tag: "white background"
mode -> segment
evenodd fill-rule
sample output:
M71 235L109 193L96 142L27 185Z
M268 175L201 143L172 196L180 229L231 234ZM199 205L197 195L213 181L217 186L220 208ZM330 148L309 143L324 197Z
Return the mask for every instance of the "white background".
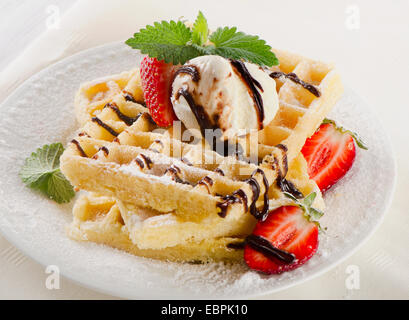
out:
M191 20L195 18L198 10L202 10L206 16L212 29L222 25L236 26L247 33L259 35L274 47L289 50L322 60L335 62L345 82L352 87L371 105L382 120L394 148L398 169L397 187L393 202L384 222L371 239L353 255L334 269L319 277L297 286L278 293L260 297L267 299L356 299L409 298L409 252L407 246L409 242L409 207L407 196L409 185L409 88L409 0L379 1L327 1L323 0L297 1L210 1L126 1L18 0L0 0L0 103L16 85L35 72L49 64L81 50L108 42L125 39L144 25L160 19L175 19L183 16ZM0 298L63 299L91 299L112 298L84 288L62 278L60 290L47 290L45 286L46 273L43 267L26 257L0 236ZM349 265L357 266L360 272L360 290L351 290L346 287L346 270ZM51 16L55 17L57 7L59 28L55 29Z

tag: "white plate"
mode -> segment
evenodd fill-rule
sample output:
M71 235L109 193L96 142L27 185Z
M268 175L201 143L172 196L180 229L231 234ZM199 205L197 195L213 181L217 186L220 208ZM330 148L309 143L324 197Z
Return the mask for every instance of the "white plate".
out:
M321 222L328 230L320 239L320 246L316 255L305 265L291 272L276 276L265 276L248 270L244 263L231 266L222 264L194 265L161 262L133 256L123 252L91 243L78 243L65 237L65 227L71 220L72 203L68 205L59 205L25 187L18 176L18 172L25 158L38 147L44 144L59 141L66 143L76 127L73 109L74 94L81 82L131 69L139 63L141 56L138 52L127 48L124 43L113 43L79 53L51 66L32 77L11 94L1 107L0 132L0 230L8 240L28 255L43 265L57 265L63 275L84 285L109 294L129 298L242 298L278 291L316 276L333 267L355 251L374 231L381 221L390 203L395 183L395 167L390 144L379 121L368 106L350 89L346 90L331 116L349 128L359 132L369 146L369 151L358 150L356 161L352 169L343 180L326 195L327 211Z

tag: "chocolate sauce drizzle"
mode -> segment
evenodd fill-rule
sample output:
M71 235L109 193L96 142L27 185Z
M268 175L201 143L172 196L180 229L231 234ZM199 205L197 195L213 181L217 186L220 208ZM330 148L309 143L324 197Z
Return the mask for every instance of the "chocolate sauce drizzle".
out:
M298 77L295 73L289 73L287 74L283 72L278 71L270 73L270 77L274 79L279 78L283 76L288 79L289 79L295 83L300 85L307 90L317 97L320 97L321 95L320 91L313 85L305 82Z
M211 193L210 190L210 186L213 186L213 181L209 176L205 176L205 177L201 179L198 183L198 185L204 185L206 187L209 194Z
M225 176L225 175L223 170L219 168L217 168L213 171L215 172L221 175L221 176Z
M213 181L211 177L207 176L206 176L198 183L205 183L211 186L213 185Z
M177 173L181 173L181 172L180 168L174 165L173 165L167 169L166 172L168 172L168 171L172 173L179 174Z
M141 153L140 155L144 160L149 170L150 168L151 170L151 165L153 164L152 160L147 156Z
M141 169L145 168L143 167L145 166L143 161L139 158L135 158L134 161L138 164Z
M195 65L184 65L177 70L174 75L175 77L179 74L183 73L185 74L189 74L194 82L198 82L200 79L200 75Z
M252 197L251 202L249 207L248 202L248 198L245 192L241 189L237 190L233 194L222 197L222 202L218 203L217 205L221 210L218 215L223 218L226 216L229 205L235 203L242 203L246 212L249 208L251 214L258 220L265 220L268 214L269 202L268 196L269 184L265 174L262 169L258 168L253 173L251 177L244 182L249 184L252 190ZM258 173L261 174L263 178L263 183L265 188L263 198L264 202L263 207L260 211L256 207L256 203L259 197L261 192L260 186L254 176Z
M176 182L176 183L180 183L184 184L191 185L188 181L184 181L184 180L180 178L179 173L181 173L181 172L180 168L174 165L173 165L166 169L165 174L169 172L172 174L172 180Z
M277 248L272 245L271 242L264 238L256 235L249 235L246 239L246 244L255 250L261 253L270 259L276 259L286 264L290 264L294 262L295 258L293 254L283 250Z
M250 213L257 219L263 221L267 218L269 206L268 191L270 186L264 171L258 167L252 174L250 178L244 181L248 183L252 191L252 197L250 205L248 207L248 201L246 193L240 189L234 192L233 194L222 197L222 201L217 206L222 210L218 213L221 217L225 217L229 206L231 204L239 202L243 203L246 212L249 207ZM282 151L283 173L281 170L278 159L275 155L273 168L276 172L277 176L276 183L282 192L289 192L297 198L303 198L304 196L301 191L297 189L295 185L290 181L284 178L287 174L288 170L287 153L287 147L281 143L275 146ZM256 208L256 203L261 193L260 185L255 178L255 174L261 174L263 179L264 189L263 197L264 203L260 211ZM217 168L213 171L219 172L220 168Z
M223 196L222 199L223 201L217 204L217 207L221 209L221 211L217 213L221 218L225 218L227 213L227 210L230 205L231 204L241 202L241 199L234 195L225 195L227 196Z
M142 116L152 124L152 125L157 126L156 122L153 119L149 112L144 112L139 116Z
M257 88L263 93L263 89L260 83L255 79L252 76L243 62L238 60L233 60L229 59L231 64L244 81L248 87L252 94L253 99L256 105L259 122L259 130L263 127L262 123L264 119L264 112L263 101L260 93ZM207 117L203 110L203 107L196 105L192 97L188 91L184 87L177 92L176 100L181 95L183 95L187 101L199 124L203 137L205 137L204 133L204 129L213 129L215 128ZM175 73L175 76L181 73L189 74L194 82L198 82L200 79L200 74L195 65L188 65L180 67ZM201 110L195 111L199 106Z
M82 132L77 135L81 137L84 136L91 138L91 137L88 133L84 132Z
M106 157L107 156L109 155L109 151L107 147L103 146L99 149L99 150L103 151Z
M192 96L189 91L185 88L182 88L177 91L176 99L179 99L180 96L183 96L187 102L199 125L201 132L202 136L205 137L205 129L214 129L214 127L211 123L210 120L207 115L204 111L203 107L196 104Z
M176 98L177 100L181 96L183 96L187 102L199 125L202 136L206 139L205 130L208 129L217 129L217 127L213 126L210 120L207 115L204 111L203 107L196 104L192 96L189 91L185 88L181 88L178 92ZM229 144L228 140L221 141L218 137L212 135L213 141L208 141L212 147L213 151L217 152L223 156L229 155L229 151L232 150L234 154L238 157L240 157L240 145L234 148L229 148ZM222 142L222 148L218 147Z
M207 129L215 130L217 127L213 125L204 110L202 106L196 104L192 96L188 90L184 87L177 92L176 99L179 99L180 96L183 96L187 102L199 125L202 137L206 138L205 131ZM218 137L212 135L212 141L208 142L212 146L212 150L224 156L229 156L231 155L235 156L240 160L245 160L244 152L240 144L237 143L232 147L231 143L227 140L222 140Z
M287 151L288 149L285 145L281 144L276 145L276 147L280 149L281 149L283 158L282 160L284 169L284 173L282 173L279 166L278 160L275 156L274 158L274 162L275 168L277 175L276 183L278 188L283 192L287 192L291 194L298 199L303 198L304 196L301 191L297 189L295 185L290 181L284 178L287 175L288 169Z
M143 101L137 101L132 94L133 93L127 92L129 91L122 90L123 95L126 101L131 101L129 102L137 103L141 105L146 108L146 103Z
M160 150L163 150L164 146L164 145L162 141L157 139L158 140L154 140L154 141L149 148L149 150L156 153L160 153Z
M212 129L215 127L211 124L210 120L204 111L203 107L196 104L192 96L185 86L184 88L179 89L176 95L176 99L179 99L180 96L183 96L187 102L199 125L202 136L205 137L205 129ZM181 66L175 73L174 76L175 77L179 74L184 73L190 75L193 81L197 83L200 79L200 75L199 72L195 66L191 65Z
M162 146L163 148L164 145L162 141L158 139L154 140L154 142Z
M230 60L231 64L234 68L241 76L244 81L247 85L252 95L257 111L259 123L259 130L263 129L263 123L265 115L264 114L264 110L263 101L260 93L256 87L258 87L262 93L263 89L261 85L257 80L252 77L247 68L243 62L239 60Z
M275 146L280 149L281 149L282 153L283 160L282 158L282 160L284 168L284 174L281 176L286 176L286 175L288 171L288 160L287 155L288 147L283 144L279 144Z
M284 178L282 179L277 180L277 184L281 191L290 193L291 194L298 199L300 199L304 197L304 196L301 191L298 190L292 182Z
M141 113L140 113L135 117L129 117L122 113L119 109L115 103L108 103L103 107L105 108L109 108L113 110L115 112L119 119L121 119L127 126L131 126L141 115Z
M96 123L107 131L112 135L116 137L120 134L116 132L116 131L106 124L101 120L97 117L93 117L91 120Z
M288 150L287 146L286 145L279 143L281 144L278 144L275 146L285 152L289 151Z
M183 157L180 159L183 163L184 163L189 166L193 166L193 165L187 158Z
M286 264L290 264L294 262L295 258L293 254L281 249L279 249L273 246L270 241L260 236L254 235L250 235L243 241L239 242L235 242L227 244L227 248L231 249L242 250L247 245L266 256L269 259L275 260L276 259Z
M252 201L250 205L250 213L257 218L258 218L257 215L256 203L260 195L260 186L256 179L253 177L252 177L246 181L252 189Z
M123 91L123 95L126 101L128 101L132 102L137 103L137 102L134 97L130 92L123 90L122 93Z
M221 138L213 135L213 141L209 141L213 147L213 151L217 152L223 156L233 156L240 160L244 161L248 161L248 160L245 155L245 153L242 146L237 141L234 145L228 140L221 140Z
M134 160L139 166L142 170L145 166L146 165L148 169L151 169L151 165L153 164L152 160L147 156L143 154L139 154Z
M80 144L77 140L73 139L72 141L71 139L71 144L72 142L75 146L76 145L77 150L79 151L82 157L87 157L87 156Z
M240 241L242 242L235 242L227 244L227 248L232 249L241 250L239 249L244 249L246 242L244 241Z
M233 195L239 198L243 204L245 210L247 213L248 207L248 198L245 192L241 189L239 189L233 193Z
M255 207L254 212L249 212L254 215L257 219L263 221L267 218L269 206L268 192L269 188L269 184L266 176L264 172L264 171L259 168L257 169L256 169L255 173L259 173L261 174L263 178L263 182L265 189L263 198L264 202L262 210L258 211Z

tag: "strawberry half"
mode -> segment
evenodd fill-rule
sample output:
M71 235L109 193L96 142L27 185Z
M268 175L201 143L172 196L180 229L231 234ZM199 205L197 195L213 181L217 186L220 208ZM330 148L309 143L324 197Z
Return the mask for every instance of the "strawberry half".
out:
M356 134L337 126L334 121L326 119L317 130L305 143L301 152L304 156L307 162L309 175L317 184L321 191L326 191L347 173L353 164L356 154L354 138L360 148L367 149L366 147Z
M161 127L168 127L172 125L174 120L177 120L170 98L171 94L171 88L175 67L173 64L169 64L151 57L145 57L142 61L140 67L141 80L145 103L148 108L153 120Z
M300 266L310 259L315 253L318 247L318 237L319 231L318 226L315 222L308 219L305 212L301 207L295 206L283 206L270 212L266 220L257 223L252 235L247 238L244 250L244 259L247 265L252 269L268 274L278 274L283 272L292 270Z

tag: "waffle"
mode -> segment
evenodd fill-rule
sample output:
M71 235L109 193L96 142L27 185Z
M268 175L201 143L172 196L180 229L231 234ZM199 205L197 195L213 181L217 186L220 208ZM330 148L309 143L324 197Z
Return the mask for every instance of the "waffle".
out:
M339 75L332 65L327 64L284 51L275 49L273 50L280 62L279 66L270 67L271 72L295 73L300 79L315 86L320 91L320 96L318 97L290 79L283 77L276 78L276 88L278 93L279 103L279 109L273 121L262 130L256 133L259 143L258 150L260 157L270 153L274 145L281 144L285 145L288 149L287 155L289 164L293 161L301 150L307 138L311 136L315 131L340 97L343 91L342 83ZM246 140L254 139L250 134ZM251 144L247 142L247 147Z
M116 114L109 107L99 114L98 121L90 121L85 128L103 131L117 138L112 142L90 138L88 131L76 139L66 150L61 158L61 169L64 174L76 187L97 193L116 197L120 200L144 207L148 207L161 212L172 212L189 221L199 221L208 216L219 218L228 214L236 218L248 211L249 207L255 211L257 204L252 201L255 185L259 187L257 200L263 201L265 192L271 184L272 189L277 188L276 179L288 173L284 150L277 147L273 155L267 155L259 166L241 161L233 157L223 157L215 152L203 149L201 144L191 145L161 133L154 133L155 127L148 113L142 113L134 123L118 134L122 128L118 125L112 133L106 127L109 120L104 120L105 116ZM238 192L237 196L233 197L234 192ZM102 127L99 121L104 121ZM247 179L252 179L251 185Z
M78 241L89 241L110 246L130 253L139 256L156 259L179 262L199 262L222 261L239 261L243 259L243 255L242 250L235 249L234 245L240 245L244 239L226 237L218 239L208 239L198 242L191 241L187 243L159 250L145 249L141 249L132 242L129 237L129 233L125 225L115 199L107 197L91 195L90 193L81 195L75 204L73 211L74 219L71 225L66 229L69 237Z
M112 101L114 97L119 98L118 94L121 94L130 104L143 101L143 94L140 83L140 78L139 69L137 68L130 71L123 72L115 75L101 78L82 84L76 95L74 104L76 117L81 127L82 126L93 117L99 114L106 104Z
M241 245L246 235L250 234L255 222L254 218L247 213L251 220L243 222L243 227L248 229L240 236L232 236L214 237L214 230L222 228L204 223L198 224L178 220L176 216L171 214L161 214L145 208L140 208L120 202L114 198L87 193L81 195L75 204L73 211L74 219L71 225L67 228L68 234L72 239L80 241L90 241L106 245L129 252L134 255L163 260L184 262L189 261L203 262L218 261L238 261L242 259ZM320 193L315 183L308 179L305 159L300 155L293 163L289 171L288 176L303 193L317 192L318 196L315 201L314 206L321 209L325 207ZM290 199L280 196L270 201L270 209L291 204ZM225 219L219 219L220 223L229 222ZM222 233L226 233L226 229Z
M241 215L239 219L234 221L231 215L227 215L224 219L219 218L213 219L211 217L205 218L199 223L190 221L185 221L178 218L177 215L169 213L162 214L151 209L138 207L130 204L117 201L119 207L130 237L133 243L137 244L139 248L148 248L159 249L182 244L187 243L191 240L200 241L207 239L222 237L244 237L251 234L257 220L248 212ZM317 192L318 196L314 204L315 208L324 209L324 202L315 183L308 178L306 163L301 153L292 164L289 170L288 177L304 195L313 192ZM276 194L270 193L269 208L274 208L291 204L291 201L280 192Z
M239 243L251 232L256 221L249 213L243 216L243 221L233 222L228 217L211 222L205 221L197 223L181 221L173 214L163 214L150 209L137 207L119 201L113 198L88 193L81 196L74 206L74 220L68 229L69 236L75 240L90 241L104 244L127 251L133 254L148 257L176 261L189 261L189 259L205 262L209 261L232 260L239 257L238 248L233 251L226 245ZM305 161L300 154L290 167L288 176L305 195L314 192L318 193L314 206L320 209L324 209L324 202L315 183L308 178ZM274 195L270 201L270 209L291 204L290 200L280 195ZM239 223L242 227L241 233L231 232L231 227Z
M161 215L160 210L145 209L128 203L122 206L122 215L130 232L131 240L141 248L162 248L177 245L192 239L199 241L205 239L223 236L242 236L250 233L256 221L254 217L247 211L240 214L236 211L228 214L223 220L217 215L208 215L200 221L183 221L176 212ZM94 139L87 134L81 134L77 141L80 145L83 152L88 156L87 161L100 162L102 167L109 165L102 170L113 170L108 175L105 171L105 184L94 182L96 178L89 178L89 172L83 174L77 172L78 176L83 177L88 186L93 185L88 190L96 191L102 194L108 194L112 195L106 185L112 185L110 176L117 176L118 180L117 185L122 182L125 186L131 184L122 175L114 174L119 169L112 162L110 156L121 162L128 163L138 155L138 151L133 147L112 143L108 144L104 141ZM308 178L305 160L300 155L298 161L293 163L287 175L304 195L314 191L320 193L314 182ZM276 186L269 189L269 207L277 207L286 203L281 191ZM143 127L148 130L152 124L148 115L143 114L132 128L137 129ZM134 137L129 130L118 136L121 142ZM168 158L162 157L164 168L157 170L163 173L169 165ZM89 132L98 135L99 131L99 126L89 127ZM323 208L323 203L321 197L317 197L316 207ZM202 192L207 191L207 186L198 184L197 188ZM129 149L118 156L118 147ZM157 154L153 152L152 154L145 150L144 154L153 158ZM75 153L80 151L75 143L71 147ZM103 112L100 117L105 118L105 113L110 113L109 109ZM155 162L158 166L161 160L155 157ZM170 182L174 178L172 174L167 176ZM204 170L197 168L202 177ZM144 184L140 188L143 194ZM77 164L74 168L81 170ZM151 138L147 142L147 146L151 142ZM141 184L135 183L134 188ZM85 164L84 170L89 170ZM175 158L171 164L175 165ZM180 161L179 167L184 163ZM229 188L234 191L236 187ZM163 193L168 194L164 188ZM200 181L198 176L195 181ZM159 143L154 142L154 146ZM96 172L97 176L101 173ZM132 187L129 192L131 195Z

